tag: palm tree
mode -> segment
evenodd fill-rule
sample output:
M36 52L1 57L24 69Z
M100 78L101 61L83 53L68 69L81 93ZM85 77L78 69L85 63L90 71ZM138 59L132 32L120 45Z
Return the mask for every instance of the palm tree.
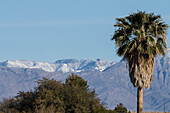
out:
M167 47L166 44L166 34L168 26L168 25L163 22L160 16L161 15L154 15L154 13L151 13L147 14L146 12L138 11L137 13L133 13L123 18L116 18L117 23L113 26L117 27L113 36L112 40L115 40L116 45L118 49L117 50L117 55L123 57L123 59L127 61L129 66L129 73L130 79L133 85L138 88L137 93L137 113L141 113L143 110L143 89L148 88L149 88L152 79L154 64L154 59L158 54L165 55L165 51Z

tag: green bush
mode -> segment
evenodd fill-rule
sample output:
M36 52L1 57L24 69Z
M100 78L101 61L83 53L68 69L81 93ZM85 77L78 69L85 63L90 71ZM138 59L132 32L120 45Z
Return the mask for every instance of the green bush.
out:
M123 104L118 105L114 110L107 110L104 106L104 104L101 104L100 99L96 97L96 95L95 90L90 90L88 84L87 86L87 81L77 75L73 74L67 78L65 83L62 83L53 79L44 78L41 80L36 81L38 85L38 86L33 89L35 90L31 90L26 92L21 91L13 98L8 99L4 99L0 104L0 113L127 113L127 109L123 106Z

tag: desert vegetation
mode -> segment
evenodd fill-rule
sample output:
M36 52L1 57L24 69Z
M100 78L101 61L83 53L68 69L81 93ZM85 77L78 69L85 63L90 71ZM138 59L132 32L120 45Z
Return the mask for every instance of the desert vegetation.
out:
M99 98L97 96L94 89L90 89L86 81L77 75L73 74L66 79L65 83L60 82L53 79L44 78L37 81L38 86L33 89L35 90L31 90L26 92L22 91L18 92L17 96L16 96L12 98L4 99L0 104L0 112L3 113L121 113L126 113L128 112L126 107L124 107L121 103L116 107L112 110L108 110L103 103L101 103Z

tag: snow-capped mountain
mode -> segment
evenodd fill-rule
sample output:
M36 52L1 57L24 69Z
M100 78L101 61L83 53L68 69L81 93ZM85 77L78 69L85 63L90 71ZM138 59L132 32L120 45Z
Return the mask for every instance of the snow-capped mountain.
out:
M35 62L31 61L21 60L8 61L0 63L0 100L5 97L9 97L17 95L17 92L22 90L27 91L31 89L36 85L35 81L44 77L53 78L60 81L64 82L67 77L73 72L78 75L82 77L86 80L90 88L95 90L97 94L101 101L105 103L109 109L113 109L117 104L122 103L130 110L135 111L136 109L136 90L130 81L129 75L128 68L125 61L117 62L110 62L98 59L96 61L88 60L65 59L63 60L58 60L54 63L40 62ZM170 48L166 52L165 57L158 56L155 60L154 71L153 76L153 80L149 89L144 89L144 111L164 111L164 102L165 104L166 111L170 111Z
M0 66L12 67L17 68L34 68L41 69L45 71L50 72L61 71L65 73L70 72L80 72L84 70L95 70L102 71L106 69L106 68L111 66L116 63L115 62L102 60L103 59L97 59L96 61L88 60L84 60L68 59L64 59L62 60L58 60L54 63L42 62L35 62L27 60L8 60L4 62L0 63Z
M54 64L46 62L35 62L27 60L7 60L7 61L0 63L0 66L10 67L19 68L34 68L41 69L48 72L54 72L57 66Z

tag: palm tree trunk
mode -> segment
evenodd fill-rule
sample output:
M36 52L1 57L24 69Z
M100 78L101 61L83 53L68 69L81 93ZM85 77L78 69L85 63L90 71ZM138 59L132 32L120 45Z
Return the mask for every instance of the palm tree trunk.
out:
M142 113L143 111L143 89L138 87L137 92L137 113Z

